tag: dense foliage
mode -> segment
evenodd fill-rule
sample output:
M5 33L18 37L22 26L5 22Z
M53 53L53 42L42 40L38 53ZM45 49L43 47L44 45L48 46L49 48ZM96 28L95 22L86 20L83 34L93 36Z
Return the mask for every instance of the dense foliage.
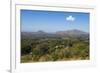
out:
M89 59L89 40L88 38L84 39L86 38L77 37L79 38L69 37L68 38L66 37L59 38L55 37L49 38L51 37L46 37L44 38L22 38L21 41L21 61L22 63L27 62L34 62L49 61L57 61L72 60L84 60Z

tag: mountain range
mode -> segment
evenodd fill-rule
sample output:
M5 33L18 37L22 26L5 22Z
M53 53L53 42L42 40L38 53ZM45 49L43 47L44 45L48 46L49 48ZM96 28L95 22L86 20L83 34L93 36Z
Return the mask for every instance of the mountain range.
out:
M88 37L89 35L89 33L79 30L75 29L72 30L60 31L59 31L52 33L48 33L41 30L40 30L36 32L21 32L21 34L22 38L26 38L24 37L28 38L41 37Z

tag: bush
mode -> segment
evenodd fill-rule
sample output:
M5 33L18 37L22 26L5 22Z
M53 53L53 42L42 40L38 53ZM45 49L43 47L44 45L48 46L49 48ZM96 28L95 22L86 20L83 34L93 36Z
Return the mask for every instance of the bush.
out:
M41 56L46 54L49 53L49 48L47 44L45 43L41 44L40 44L36 46L37 47L33 49L33 54L36 55L40 55Z
M29 54L32 50L30 46L25 46L27 47L21 48L21 55Z

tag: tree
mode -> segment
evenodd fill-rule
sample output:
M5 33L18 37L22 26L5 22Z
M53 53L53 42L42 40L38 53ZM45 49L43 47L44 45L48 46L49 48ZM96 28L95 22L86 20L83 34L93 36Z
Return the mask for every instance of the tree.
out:
M31 47L29 46L25 46L27 47L21 48L21 55L29 54L31 51Z
M41 55L39 56L44 55L48 53L49 53L49 49L48 44L44 43L40 43L42 44L38 44L36 47L36 48L33 49L33 54L36 55Z

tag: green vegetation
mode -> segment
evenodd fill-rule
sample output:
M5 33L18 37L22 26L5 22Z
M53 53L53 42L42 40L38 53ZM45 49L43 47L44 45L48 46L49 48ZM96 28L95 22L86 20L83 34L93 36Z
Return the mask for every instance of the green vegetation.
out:
M22 63L31 62L41 62L45 61L43 62L48 61L60 61L75 60L88 60L89 58L89 39L81 38L71 38L73 37L66 38L68 37L64 38L66 37L58 38L54 37L50 38L51 37L47 37L43 38L22 38L21 41L21 61Z

